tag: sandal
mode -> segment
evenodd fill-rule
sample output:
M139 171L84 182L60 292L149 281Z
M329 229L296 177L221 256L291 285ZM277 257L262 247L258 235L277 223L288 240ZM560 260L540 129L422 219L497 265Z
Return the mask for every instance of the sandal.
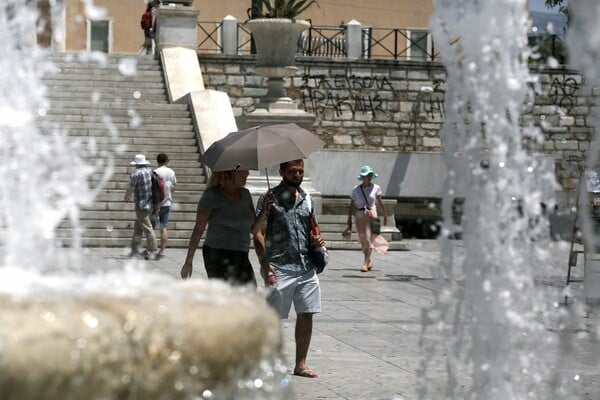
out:
M318 374L314 371L308 368L304 368L306 369L298 370L294 370L294 375L295 375L307 378L317 378L318 376Z

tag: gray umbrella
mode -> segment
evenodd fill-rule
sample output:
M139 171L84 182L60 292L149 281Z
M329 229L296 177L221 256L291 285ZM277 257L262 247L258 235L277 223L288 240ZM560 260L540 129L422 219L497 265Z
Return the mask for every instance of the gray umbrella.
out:
M202 155L202 162L214 171L222 171L238 169L249 170L259 170L283 162L306 158L309 154L323 146L324 142L317 136L293 123L289 123L254 127L231 133L219 140L214 142Z

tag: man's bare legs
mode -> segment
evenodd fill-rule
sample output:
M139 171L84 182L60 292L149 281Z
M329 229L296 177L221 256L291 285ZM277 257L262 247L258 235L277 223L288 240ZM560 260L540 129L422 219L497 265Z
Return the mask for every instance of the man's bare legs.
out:
M168 232L166 228L162 228L161 231L161 245L160 254L163 256L166 250L168 239Z
M314 378L318 376L317 373L308 368L306 361L307 355L311 340L313 323L313 313L299 313L297 317L295 328L296 354L296 361L294 370L294 374L306 377Z

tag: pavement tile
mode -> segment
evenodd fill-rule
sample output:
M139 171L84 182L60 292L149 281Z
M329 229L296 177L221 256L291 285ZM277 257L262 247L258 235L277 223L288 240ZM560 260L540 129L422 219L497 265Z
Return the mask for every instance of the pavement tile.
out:
M441 338L432 328L421 338L421 310L432 303L436 288L431 269L440 259L438 243L433 240L410 240L411 251L396 251L374 256L374 269L368 273L360 273L362 254L354 250L336 250L330 252L330 263L321 277L323 312L315 316L313 337L308 357L308 365L319 373L319 379L310 379L291 376L291 384L297 399L366 400L412 400L418 398L417 375L424 358L419 347L421 341L430 344L441 344ZM531 350L543 353L550 364L568 379L578 376L581 392L578 399L598 400L600 391L600 313L593 308L587 315L581 317L580 331L574 333L576 341L566 362L561 363L560 352L556 345L550 346L543 340ZM550 287L564 287L569 246L558 244L551 249L553 256L538 283ZM86 249L83 268L122 268L132 260L124 256L123 249ZM444 399L445 357L441 354L429 359L426 399ZM156 261L137 261L151 270L163 273L179 280L179 270L185 257L185 249L169 249L166 257ZM284 321L284 348L289 369L293 367L295 314L292 310L289 320ZM557 338L559 319L550 317L546 332L548 338ZM199 250L195 262L194 279L206 279ZM460 375L461 384L466 387L472 383L467 370ZM582 279L583 268L573 268L574 279ZM462 243L456 240L457 259L461 257ZM251 251L251 259L258 277L258 264L255 256ZM574 293L581 293L581 285L574 284ZM470 332L465 330L468 341Z

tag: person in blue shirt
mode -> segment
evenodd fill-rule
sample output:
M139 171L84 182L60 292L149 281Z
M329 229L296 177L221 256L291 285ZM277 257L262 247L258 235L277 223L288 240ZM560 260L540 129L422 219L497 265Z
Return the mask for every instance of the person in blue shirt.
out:
M149 167L149 163L143 154L137 154L134 159L130 164L135 165L136 169L130 176L129 184L124 197L124 202L129 202L134 195L136 217L130 255L133 256L138 254L140 245L142 241L142 233L146 238L146 250L143 254L146 259L157 259L157 243L154 231L151 224L150 215L154 210L155 206L152 202L152 198L151 181L152 171Z
M324 246L324 241L321 235L313 236L310 232L310 217L313 212L312 202L307 200L308 194L300 187L304 176L304 163L302 159L281 163L279 172L283 182L258 198L256 213L260 216L267 207L266 218L262 219L262 228L258 230L254 236L255 250L261 265L260 272L266 286L271 288L267 301L278 313L281 319L287 319L293 302L297 316L295 329L296 355L293 374L314 379L319 375L307 366L306 359L311 340L313 324L313 314L321 312L321 292L316 270L309 257L309 248L311 241L315 245Z

